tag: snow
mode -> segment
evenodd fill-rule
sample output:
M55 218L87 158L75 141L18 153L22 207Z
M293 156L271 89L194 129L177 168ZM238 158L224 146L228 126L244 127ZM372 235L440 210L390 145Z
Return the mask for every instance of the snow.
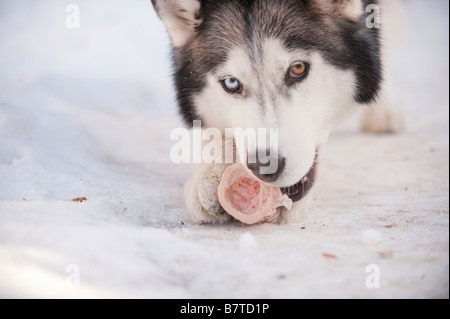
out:
M250 233L252 232L247 232L240 236L239 241L239 249L244 252L250 252L255 251L258 247L258 243L254 236Z
M191 225L183 208L182 190L192 168L188 165L176 165L170 162L170 131L182 124L176 113L170 76L169 41L163 26L154 13L148 0L118 1L107 0L41 1L0 1L0 297L125 298L411 298L449 298L449 99L448 2L440 0L426 1L405 1L407 23L405 45L392 52L393 73L398 99L407 117L408 129L403 135L373 136L359 133L357 116L336 130L322 158L314 205L301 223L289 225ZM80 29L67 29L65 6L70 3L79 4L81 16ZM366 266L380 266L380 289L366 288ZM361 232L372 230L369 239L382 236L383 240L369 246L361 237ZM88 200L81 203L71 200L84 195Z

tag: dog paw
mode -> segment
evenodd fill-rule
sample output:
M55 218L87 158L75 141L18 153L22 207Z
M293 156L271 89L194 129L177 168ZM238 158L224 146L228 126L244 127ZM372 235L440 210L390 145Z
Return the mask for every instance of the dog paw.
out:
M225 167L221 165L207 165L199 168L191 179L187 183L185 187L185 200L186 208L191 218L192 222L199 224L206 223L222 223L231 219L231 216L226 213L221 206L218 199L217 190L221 180Z

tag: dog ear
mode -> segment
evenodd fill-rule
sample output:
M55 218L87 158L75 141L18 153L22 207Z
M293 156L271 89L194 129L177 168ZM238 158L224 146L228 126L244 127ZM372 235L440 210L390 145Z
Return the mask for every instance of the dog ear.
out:
M359 20L364 13L363 4L361 0L313 0L318 7L323 11L329 14L336 15L340 16L348 20L355 21Z
M174 47L180 47L186 44L195 34L197 29L203 21L200 15L201 7L200 0L152 0L152 3L159 17L165 24L172 40Z

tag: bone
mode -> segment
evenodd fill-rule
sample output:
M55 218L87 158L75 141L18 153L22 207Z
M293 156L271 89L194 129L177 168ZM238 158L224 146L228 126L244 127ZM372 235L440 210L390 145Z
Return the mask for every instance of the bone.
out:
M218 195L219 201L226 212L242 223L250 225L265 222L275 215L278 207L286 207L289 211L292 207L292 201L287 195L283 195L278 187L274 187L258 179L246 170L243 164L238 163L233 165L226 169L224 173L218 189Z

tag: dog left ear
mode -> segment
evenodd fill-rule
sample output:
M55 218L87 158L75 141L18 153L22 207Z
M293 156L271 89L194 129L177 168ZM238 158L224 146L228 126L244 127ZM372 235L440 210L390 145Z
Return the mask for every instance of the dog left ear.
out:
M152 3L159 17L165 24L172 40L174 47L180 47L186 44L196 33L197 29L203 21L200 14L201 8L200 0L152 0Z
M355 21L359 20L364 13L363 4L361 0L313 0L319 7L323 11L329 14L333 15L337 15L342 17L348 20Z

